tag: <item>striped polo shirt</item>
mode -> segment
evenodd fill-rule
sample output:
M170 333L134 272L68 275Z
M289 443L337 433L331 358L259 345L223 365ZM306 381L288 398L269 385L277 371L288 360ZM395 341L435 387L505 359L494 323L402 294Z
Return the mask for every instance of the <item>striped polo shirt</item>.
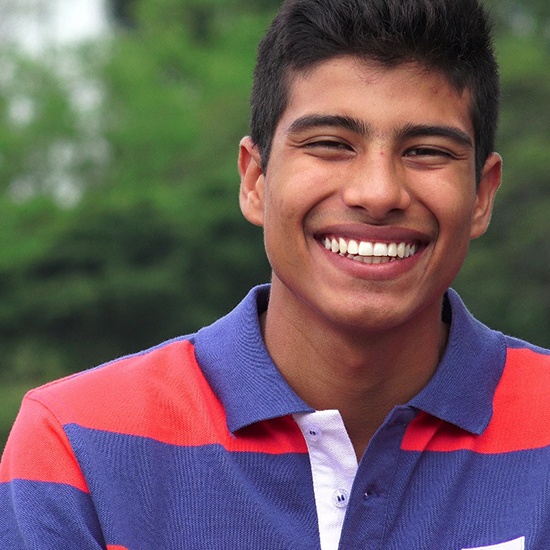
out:
M316 436L321 437L307 422L316 415L289 387L269 356L262 339L257 315L266 308L269 287L256 287L232 313L192 335L181 337L146 351L49 384L27 393L0 464L0 549L79 550L320 550L321 540L338 541L326 536L331 504L339 510L339 550L518 550L550 548L550 352L492 331L473 318L452 290L445 297L452 326L447 349L434 376L423 390L407 404L395 407L373 438L360 462L331 494L319 488L319 461L310 457ZM330 431L334 415L320 421ZM332 500L319 506L324 494Z

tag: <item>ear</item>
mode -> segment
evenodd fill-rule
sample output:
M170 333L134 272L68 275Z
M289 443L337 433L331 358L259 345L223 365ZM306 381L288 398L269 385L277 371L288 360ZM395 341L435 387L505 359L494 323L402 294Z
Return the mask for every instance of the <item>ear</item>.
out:
M474 239L482 235L488 228L492 212L495 196L501 182L502 172L502 158L496 153L492 153L488 158L484 166L479 184L478 184L476 200L471 231L471 238Z
M240 145L238 162L238 166L241 182L240 186L239 201L241 210L245 218L254 225L262 226L264 219L264 175L261 166L261 157L258 148L253 142L251 138L248 136L241 140Z

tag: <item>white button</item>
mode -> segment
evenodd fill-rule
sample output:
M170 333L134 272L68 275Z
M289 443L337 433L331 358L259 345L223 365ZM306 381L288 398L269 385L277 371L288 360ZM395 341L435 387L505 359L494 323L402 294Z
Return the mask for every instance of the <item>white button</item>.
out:
M345 508L347 505L349 497L349 495L347 491L343 489L337 489L333 494L333 503L336 507L341 508Z
M312 426L307 428L306 434L309 439L313 440L317 440L321 437L322 433L320 429L316 426Z

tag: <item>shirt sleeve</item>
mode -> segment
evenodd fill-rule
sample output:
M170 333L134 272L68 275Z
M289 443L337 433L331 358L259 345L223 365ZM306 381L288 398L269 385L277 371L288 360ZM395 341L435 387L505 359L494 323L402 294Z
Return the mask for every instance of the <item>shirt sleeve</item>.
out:
M25 549L56 550L75 548L82 550L106 550L97 514L85 479L63 427L49 410L41 403L33 398L30 394L26 396L7 442L0 464L0 548L15 550Z

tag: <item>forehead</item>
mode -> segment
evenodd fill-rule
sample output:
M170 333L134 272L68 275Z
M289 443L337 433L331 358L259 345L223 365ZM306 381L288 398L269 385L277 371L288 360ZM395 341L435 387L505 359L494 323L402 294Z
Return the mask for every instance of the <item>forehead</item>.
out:
M393 114L396 125L400 119L410 118L409 123L416 122L436 123L445 120L461 126L473 136L471 97L469 90L458 90L442 72L414 62L388 67L372 61L367 61L351 56L341 56L324 61L304 70L294 71L288 75L288 89L287 106L279 122L283 124L285 119L310 113L331 111L335 114L344 114L366 119Z
M370 58L364 58L357 56L345 54L346 55L338 55L312 64L304 68L292 68L287 71L286 76L288 94L290 95L296 83L310 78L317 73L331 68L340 66L352 68L365 74L371 73L374 78L378 74L397 72L402 72L420 76L439 80L442 85L446 85L460 95L467 92L460 87L453 84L452 80L446 75L444 71L433 67L420 61L404 61L393 64L382 63Z

